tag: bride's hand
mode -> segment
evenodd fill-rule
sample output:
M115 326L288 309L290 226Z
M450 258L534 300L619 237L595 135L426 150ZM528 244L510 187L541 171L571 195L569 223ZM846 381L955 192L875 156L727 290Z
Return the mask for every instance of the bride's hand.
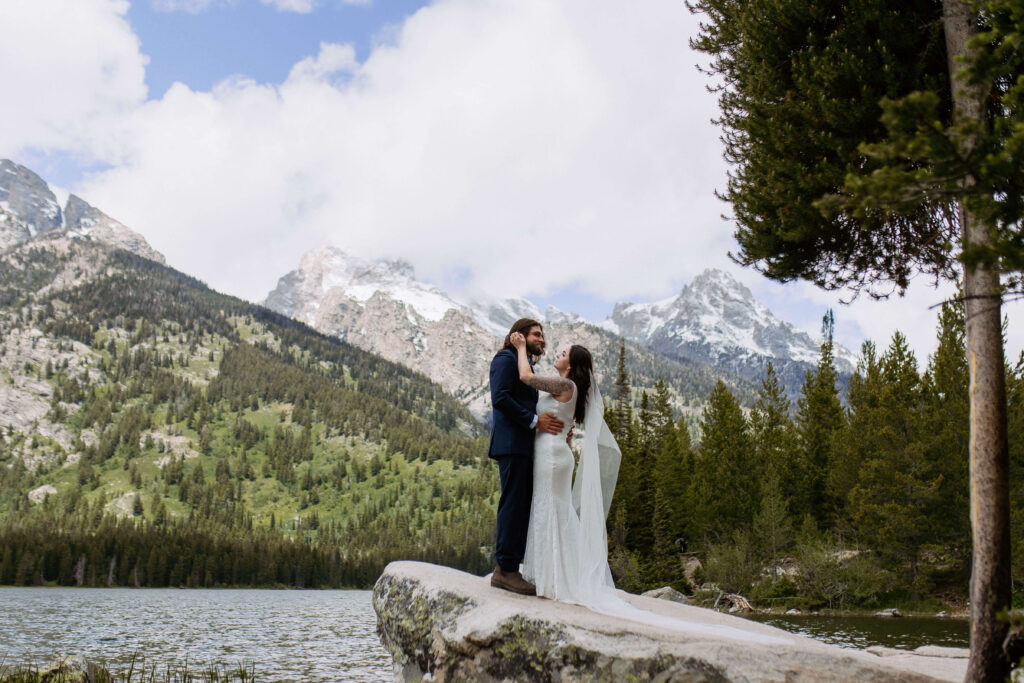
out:
M515 332L510 335L510 342L517 350L521 349L525 347L525 338L523 334L519 332Z

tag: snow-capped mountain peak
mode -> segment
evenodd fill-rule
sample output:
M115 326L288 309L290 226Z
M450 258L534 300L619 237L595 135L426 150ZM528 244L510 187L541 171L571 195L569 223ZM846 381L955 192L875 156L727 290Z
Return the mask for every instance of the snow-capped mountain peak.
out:
M728 368L753 379L763 374L764 367L770 360L783 374L789 369L788 386L799 387L803 369L817 362L820 355L820 340L776 317L767 307L756 300L749 289L725 271L709 269L700 274L676 296L646 304L620 303L601 326L672 357L703 361ZM836 367L842 373L851 373L855 367L856 356L837 344L834 349Z
M327 245L312 250L303 256L298 269L281 278L276 289L269 294L265 302L268 307L298 318L309 324L315 324L319 302L330 294L364 305L377 292L403 305L415 315L429 322L438 322L450 311L457 311L470 318L492 335L503 336L514 321L523 317L542 318L540 312L534 304L521 297L498 298L478 290L471 290L451 295L431 284L417 280L413 266L403 259L365 259L351 254L338 247Z
M545 310L544 320L551 323L565 323L572 324L586 321L580 314L572 312L565 312L550 304Z
M416 315L428 321L439 321L448 310L462 308L459 304L436 287L416 280L413 266L405 260L368 260L352 255L335 246L325 245L307 252L302 258L298 269L289 273L280 279L277 288L269 294L266 300L267 306L301 319L309 324L315 324L316 312L320 301L330 294L347 298L363 305L378 292L383 292L391 298L404 304Z

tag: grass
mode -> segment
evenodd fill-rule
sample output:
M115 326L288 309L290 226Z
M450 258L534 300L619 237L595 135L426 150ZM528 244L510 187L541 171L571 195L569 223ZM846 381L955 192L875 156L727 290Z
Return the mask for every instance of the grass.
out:
M58 659L42 668L30 664L12 668L0 660L0 683L109 683L250 683L256 680L254 664L242 662L233 668L225 668L215 665L197 667L186 660L182 663L148 664L134 653L128 664L112 671L105 667L82 658Z

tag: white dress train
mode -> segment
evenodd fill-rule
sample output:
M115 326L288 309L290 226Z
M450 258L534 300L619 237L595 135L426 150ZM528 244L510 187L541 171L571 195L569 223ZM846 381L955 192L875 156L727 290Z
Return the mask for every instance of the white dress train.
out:
M578 396L575 387L570 401L561 404L552 395L542 392L537 403L537 414L554 413L565 425L561 433L554 435L538 432L535 438L532 504L522 571L524 578L536 585L537 595L584 606L596 612L675 630L759 642L786 642L782 639L727 626L693 622L657 614L633 606L617 593L608 564L606 521L621 459L621 453L603 418L604 406L595 378L588 395L581 456L574 483L573 474L575 459L565 438L571 426Z

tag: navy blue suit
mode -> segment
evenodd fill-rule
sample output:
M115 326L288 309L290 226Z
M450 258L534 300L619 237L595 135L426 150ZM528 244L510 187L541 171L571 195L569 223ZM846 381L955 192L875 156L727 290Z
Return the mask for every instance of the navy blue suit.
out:
M495 556L498 564L504 571L517 571L524 556L532 497L533 479L534 421L536 417L537 391L519 380L517 352L504 348L495 355L490 367L490 386L492 405L492 423L489 456L498 461L501 490L497 514Z

